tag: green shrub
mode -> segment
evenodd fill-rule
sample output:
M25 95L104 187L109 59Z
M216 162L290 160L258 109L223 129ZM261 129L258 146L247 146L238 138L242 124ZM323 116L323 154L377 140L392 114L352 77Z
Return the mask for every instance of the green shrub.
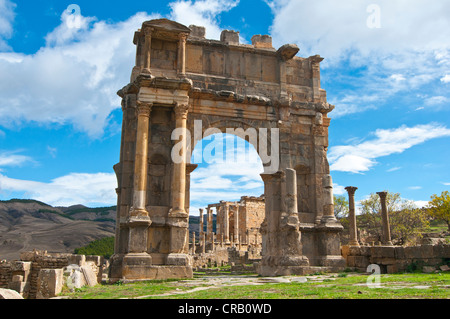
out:
M76 254L83 255L95 255L102 256L107 259L109 259L114 252L114 245L115 237L106 237L101 239L90 242L89 244L83 247L75 249L74 253Z

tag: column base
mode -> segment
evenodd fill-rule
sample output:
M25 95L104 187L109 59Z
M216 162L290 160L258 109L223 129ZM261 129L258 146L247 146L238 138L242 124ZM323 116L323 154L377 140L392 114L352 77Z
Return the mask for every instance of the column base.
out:
M341 271L345 269L346 265L346 261L344 257L340 255L330 255L326 256L321 256L315 259L318 265L321 266L326 267L330 269L330 271Z
M182 266L184 265L152 265L151 256L146 253L140 253L138 254L116 254L111 257L111 261L109 277L111 283L119 281L126 282L130 282L150 280L179 279L193 278L193 271L190 265Z
M185 210L181 209L171 209L168 214L168 217L171 218L188 218L189 216L189 215Z
M166 263L167 265L182 266L189 266L192 264L191 259L191 258L189 255L180 253L171 253L167 256Z
M257 266L257 271L259 275L264 276L277 276L300 275L304 275L309 273L309 259L305 256L269 256L267 257L263 257L261 261Z
M145 277L146 269L152 266L152 258L149 254L145 253L131 253L124 255L122 263L122 279L144 279Z
M355 246L359 247L360 246L358 241L354 240L356 241L349 241L348 246Z

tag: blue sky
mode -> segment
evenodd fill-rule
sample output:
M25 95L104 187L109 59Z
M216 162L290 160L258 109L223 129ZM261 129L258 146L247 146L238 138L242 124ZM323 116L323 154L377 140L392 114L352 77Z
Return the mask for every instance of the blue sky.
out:
M248 43L254 34L271 34L275 48L287 43L296 43L300 48L299 56L306 57L317 54L325 58L321 65L321 85L327 91L328 101L337 107L328 115L332 118L329 134L329 157L336 194L345 194L344 186L357 186L356 199L360 200L377 191L386 190L400 193L403 198L413 200L422 205L434 194L450 188L450 35L449 1L327 0L309 1L303 0L117 1L53 0L31 1L0 0L0 199L19 198L33 198L55 205L83 204L89 206L114 205L116 181L112 168L119 158L121 119L120 99L115 92L128 83L134 61L133 33L146 20L165 17L187 25L193 24L206 26L207 38L218 39L222 29L232 29L240 32L241 42ZM261 179L262 165L256 161L248 163L239 159L233 163L204 163L192 174L191 213L197 214L198 208L220 200L238 200L242 195L258 196L264 192ZM79 15L66 9L74 3L80 10Z

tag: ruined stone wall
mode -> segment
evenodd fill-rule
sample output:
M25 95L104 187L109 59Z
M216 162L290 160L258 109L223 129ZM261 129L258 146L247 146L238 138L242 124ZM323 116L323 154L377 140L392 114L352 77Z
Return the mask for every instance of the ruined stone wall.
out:
M42 270L61 270L70 265L85 265L88 261L92 271L98 282L102 279L102 270L103 258L99 256L91 256L77 255L61 253L51 254L41 251L33 251L31 252L22 252L20 259L22 260L0 263L0 288L12 289L18 292L25 298L32 299L36 299L39 291L39 276Z
M12 277L12 271L11 267L12 267L10 262L4 262L0 264L0 288L3 288L8 289L8 283L11 281Z
M450 262L450 245L422 245L418 246L359 246L342 246L342 253L347 262L347 266L366 273L367 267L371 264L376 264L380 266L382 273L392 273L404 271L411 267L429 267L437 269L437 267Z
M246 237L243 243L260 246L262 241L260 230L261 225L265 217L265 206L264 199L258 198L244 197L245 202L244 203L245 211L245 215L242 217L246 219L242 221L242 228L241 233L246 234Z
M221 266L229 264L228 249L223 247L215 247L214 251L203 253L197 253L192 256L193 265L194 269L197 268L205 268L213 266Z

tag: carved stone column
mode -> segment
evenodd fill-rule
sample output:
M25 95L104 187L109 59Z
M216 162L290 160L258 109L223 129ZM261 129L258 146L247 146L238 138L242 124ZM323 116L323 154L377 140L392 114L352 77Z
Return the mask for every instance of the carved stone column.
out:
M169 213L169 217L188 217L185 208L186 179L186 165L187 141L186 127L189 105L185 104L177 104L174 109L176 120L176 129L180 129L182 134L179 140L174 142L177 144L180 143L180 154L175 154L179 157L180 161L174 163L173 169L172 190L172 208Z
M388 213L386 200L387 196L387 192L377 192L380 198L381 206L382 227L382 244L385 245L391 246L392 244L391 239L390 228L389 217Z
M345 188L347 190L349 198L349 216L348 214L349 222L349 245L352 246L359 246L359 244L357 238L357 229L356 220L355 207L354 196L355 192L357 189L357 187L352 187L350 186Z
M203 212L203 208L199 208L200 215L199 220L199 236L201 237L199 237L201 240L204 230L202 229L204 229Z
M152 35L153 29L151 28L147 28L143 30L145 36L144 49L144 66L142 72L141 71L142 74L151 75L151 47Z
M185 77L186 61L186 40L188 36L188 34L184 33L180 33L179 36L179 41L178 66L178 76L181 77Z
M128 249L123 261L123 272L124 278L133 278L140 275L141 271L152 264L152 258L147 252L148 229L151 224L151 220L146 209L146 190L147 184L148 148L149 121L152 104L137 101L137 124L134 171L133 196L132 206L130 210L127 222L127 227L129 228L128 237Z
M235 244L238 244L239 242L239 205L236 201L235 207L234 222L234 238L233 240Z
M323 210L322 223L330 221L335 222L336 220L334 213L334 205L333 192L332 179L331 175L325 175L323 178L323 188L324 192L323 199Z
M171 189L172 195L172 207L168 214L167 226L170 226L170 252L167 258L167 264L174 265L189 266L191 261L188 255L187 243L188 239L188 232L189 216L186 210L186 166L187 140L186 125L189 105L185 104L177 104L174 109L176 122L176 129L180 130L181 135L179 140L174 143L179 144L179 154L172 154L173 166L173 172Z
M148 155L148 145L149 125L149 121L152 104L150 103L143 103L137 100L137 129L135 157L133 193L133 201L130 213L131 217L137 216L148 217L148 213L146 210L146 204L145 200L146 196L147 181Z
M230 206L226 205L224 207L224 216L223 214L224 220L224 235L223 239L226 245L230 243L229 232L229 207Z
M208 244L212 242L213 226L213 224L212 211L210 207L208 207L206 208L207 216L207 234L206 239L207 237L207 242Z

